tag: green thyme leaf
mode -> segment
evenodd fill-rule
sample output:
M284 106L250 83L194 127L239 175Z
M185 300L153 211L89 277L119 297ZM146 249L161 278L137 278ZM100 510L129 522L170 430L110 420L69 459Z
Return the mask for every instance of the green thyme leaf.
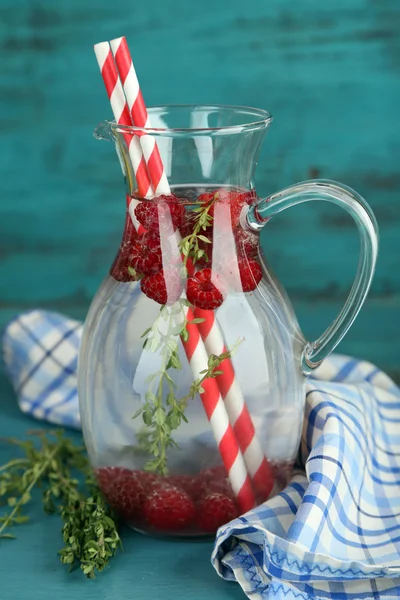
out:
M117 528L110 511L99 492L83 446L74 444L59 431L54 432L34 432L36 439L35 443L30 439L26 441L8 440L12 444L18 447L23 457L11 461L0 468L0 488L12 511L0 516L0 538L11 539L15 536L7 529L27 522L30 516L21 512L29 506L32 490L39 487L42 491L43 507L46 512L59 512L63 523L62 532L65 545L60 552L60 561L72 568L79 565L86 576L92 578L106 566L120 544ZM81 485L75 474L80 474L84 481Z

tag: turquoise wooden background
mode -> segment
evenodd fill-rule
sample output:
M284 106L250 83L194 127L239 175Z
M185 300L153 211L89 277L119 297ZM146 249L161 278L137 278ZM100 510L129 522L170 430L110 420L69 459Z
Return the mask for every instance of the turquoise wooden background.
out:
M346 182L366 197L375 211L381 228L381 250L378 269L368 303L340 350L370 359L400 379L400 275L398 258L400 249L400 127L398 119L400 103L400 6L398 0L339 0L335 2L268 0L202 0L198 2L178 0L127 1L123 0L0 0L1 81L0 307L0 325L19 311L39 306L83 317L94 293L111 262L119 240L123 221L124 199L118 164L110 145L94 141L91 130L110 112L91 46L96 42L127 34L148 104L171 102L220 102L267 107L276 119L267 137L258 172L258 192L265 194L299 180L317 176ZM271 222L263 240L269 260L288 290L306 334L316 336L336 314L346 297L355 271L358 243L354 227L338 209L316 204L294 209Z

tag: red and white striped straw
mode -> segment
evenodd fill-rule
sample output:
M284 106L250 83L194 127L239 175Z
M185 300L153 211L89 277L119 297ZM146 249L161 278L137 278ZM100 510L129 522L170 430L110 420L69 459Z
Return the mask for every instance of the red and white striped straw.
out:
M145 128L150 129L151 125L131 56L125 36L110 41L111 48L114 55L118 70L124 90L132 120L136 127ZM140 143L143 153L154 191L156 196L163 194L167 195L170 194L170 188L157 144L153 136L144 133L140 137Z
M209 378L202 383L204 391L200 396L215 438L233 490L236 496L240 509L244 512L255 506L255 500L250 480L239 445L231 425L215 378ZM207 368L208 358L206 349L201 339L197 324L188 324L189 338L186 342L182 341L191 369L195 379L201 378L201 371ZM114 84L111 96L119 96L117 100L114 99L114 106L120 106L124 104L122 87ZM186 316L187 320L192 321L194 317L192 310L188 308ZM135 147L135 164L139 164L137 147ZM133 198L131 202L134 206L139 202ZM139 223L135 220L134 225L138 229ZM108 64L107 68L112 69L112 65ZM103 77L105 84L107 77ZM150 165L157 164L151 161ZM157 148L155 142L153 147Z
M223 395L231 425L235 427L235 431L242 452L246 451L245 458L247 467L260 495L264 499L268 496L273 484L273 478L269 464L264 455L260 444L257 438L253 424L234 374L232 362L227 358L225 362L225 374L220 376L220 389L225 391ZM125 36L110 42L122 80L132 119L135 125L146 128L151 128L151 123L148 115ZM205 347L209 354L214 354L218 355L226 350L221 333L212 311L202 311L202 316L205 320L199 328L200 333L205 332L208 342ZM150 177L154 188L160 185L160 181L164 181L165 193L169 193L169 187L158 150L157 143L153 140L154 144L149 146L152 151L151 158L147 163ZM141 137L142 147L146 153L146 148ZM193 266L188 264L189 273ZM160 172L165 179L160 178Z
M234 424L237 437L242 442L241 447L242 452L246 451L245 460L251 476L261 496L266 498L272 489L273 479L270 467L257 438L253 423L234 375L233 365L228 358L225 362L226 374L219 377L220 389L226 390L226 395L222 393L232 425ZM151 123L148 115L131 56L125 37L120 37L110 42L121 78L133 121L136 126L146 128L151 128ZM150 136L144 136L140 138L151 181L157 194L162 193L169 194L170 190L156 142L147 140ZM205 321L199 329L207 333L207 339L206 348L209 353L217 355L226 350L221 349L224 345L222 336L212 311L202 311Z
M270 465L264 454L263 450L255 431L254 425L235 375L232 360L226 359L217 367L222 373L216 378L219 389L224 401L229 420L235 434L254 488L259 499L266 500L271 492L274 484L274 476ZM195 317L205 319L197 325L208 354L219 355L227 351L222 334L213 312L197 308L193 310Z
M124 126L132 126L132 120L115 64L114 58L108 42L102 42L94 45L94 50L108 96L113 114L117 124ZM148 173L145 161L143 157L139 140L137 136L125 133L123 135L126 142L137 182L140 197L153 197L153 190Z
M202 382L203 391L200 396L204 409L208 419L231 485L241 511L246 512L255 506L256 502L247 468L236 436L233 427L230 422L226 409L216 378L208 378ZM202 378L202 372L208 368L208 357L207 350L201 337L198 325L193 323L195 316L191 308L185 307L185 317L188 322L187 327L188 337L186 341L181 337L182 344L195 381ZM135 206L140 202L132 197L131 205ZM193 264L187 266L190 272L193 268Z
M229 421L225 405L215 378L209 378L202 382L203 391L200 396L223 462L240 509L245 512L254 507L256 503L249 475L234 431ZM187 329L189 336L187 341L181 340L195 379L202 378L201 372L208 361L208 354L200 335L198 326L188 322ZM192 321L194 317L193 310L189 308L186 315L187 321Z
M208 419L231 485L241 511L246 512L255 506L256 502L252 486L241 449L233 427L230 422L226 407L218 385L217 378L208 378L202 382L203 391L200 396L204 409ZM195 381L202 378L202 372L208 368L208 356L206 347L201 337L198 324L194 324L195 315L191 308L185 307L185 317L188 322L187 327L188 337L186 341L181 337L182 344ZM131 205L136 206L140 202L132 197ZM188 267L189 272L194 268L191 263ZM177 244L179 239L176 234ZM225 361L220 364L224 365Z

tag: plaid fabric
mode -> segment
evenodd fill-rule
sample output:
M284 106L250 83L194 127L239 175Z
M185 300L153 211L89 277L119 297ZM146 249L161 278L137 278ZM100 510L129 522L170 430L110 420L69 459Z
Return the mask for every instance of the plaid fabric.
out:
M252 600L274 598L306 600L331 598L337 600L400 598L400 391L388 377L371 364L337 355L328 358L308 383L301 453L302 470L295 473L290 484L281 494L219 530L212 557L213 566L222 577L238 582ZM21 409L37 418L76 428L80 427L76 387L77 354L82 330L81 324L57 314L33 310L18 317L8 325L3 336L3 353L4 363L15 388Z
M77 359L82 330L82 324L56 313L36 310L18 316L9 323L3 334L2 347L4 364L15 389L21 410L38 419L43 419L53 423L80 429L80 422L77 391Z
M278 496L219 530L212 557L213 566L224 579L238 581L247 595L254 600L274 598L305 600L325 598L340 600L400 598L400 391L388 377L371 364L337 355L326 360L308 384L301 453L304 470L295 474L290 485Z

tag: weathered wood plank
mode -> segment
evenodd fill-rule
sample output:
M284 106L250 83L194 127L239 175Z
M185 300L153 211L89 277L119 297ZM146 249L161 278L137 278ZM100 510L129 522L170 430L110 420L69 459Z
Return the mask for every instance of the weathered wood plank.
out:
M95 125L110 113L90 45L94 42L127 33L148 103L178 102L225 102L266 107L277 117L266 139L257 177L259 191L266 194L293 182L315 176L343 181L363 194L375 209L381 228L381 254L370 303L342 347L343 351L361 354L388 369L396 369L400 346L400 276L398 272L400 192L398 107L400 103L400 7L397 0L340 0L334 4L312 1L285 6L280 0L219 3L209 0L195 4L170 0L157 4L71 0L60 3L49 1L3 0L0 7L0 40L5 59L0 62L1 195L0 204L0 320L3 324L13 311L39 305L83 315L112 258L122 228L123 192L118 165L110 146L95 142L91 134ZM312 205L288 212L271 222L264 236L264 246L271 264L288 289L305 330L316 334L340 308L355 273L358 244L355 231L348 219L332 207Z

